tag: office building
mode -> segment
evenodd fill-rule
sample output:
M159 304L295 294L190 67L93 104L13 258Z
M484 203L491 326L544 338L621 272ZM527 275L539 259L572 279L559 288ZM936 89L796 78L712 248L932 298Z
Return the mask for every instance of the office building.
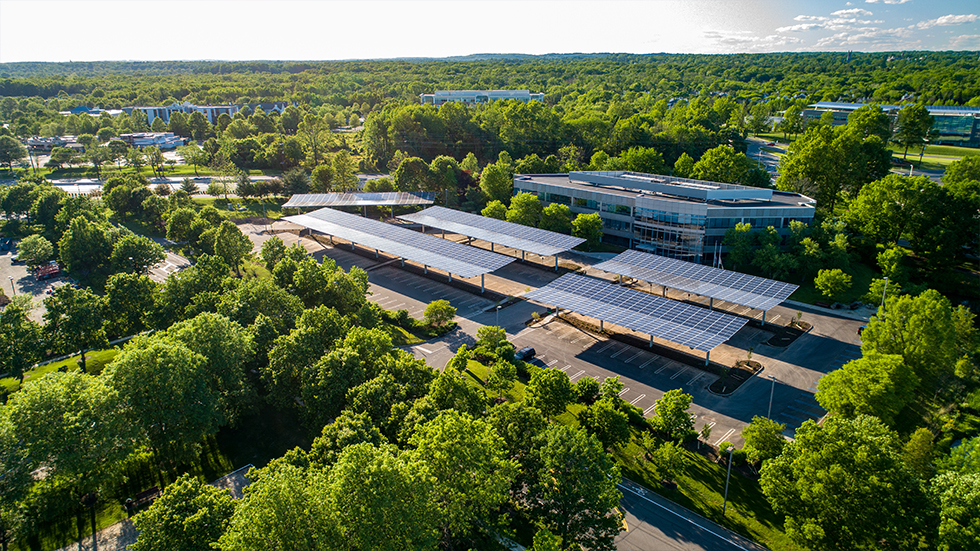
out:
M980 107L952 106L925 106L934 119L933 129L937 131L937 138L931 143L971 147L980 147ZM859 103L833 102L817 102L804 111L804 116L809 120L819 120L825 112L831 112L833 117L833 125L842 125L847 123L848 115L865 104ZM900 111L905 105L894 105L880 104L881 109L891 117L893 126Z
M424 93L420 95L421 104L429 104L438 106L448 102L459 102L467 104L478 104L507 99L520 101L526 103L530 101L543 101L544 93L532 93L528 90L438 90L431 94Z
M574 172L567 174L514 175L514 193L528 192L536 195L543 204L559 203L568 205L572 213L598 213L603 221L604 242L689 261L711 263L714 251L723 252L721 245L725 232L739 223L750 223L755 230L773 226L781 236L788 236L790 221L797 220L812 225L816 203L814 199L795 193L752 187L622 171L605 172Z

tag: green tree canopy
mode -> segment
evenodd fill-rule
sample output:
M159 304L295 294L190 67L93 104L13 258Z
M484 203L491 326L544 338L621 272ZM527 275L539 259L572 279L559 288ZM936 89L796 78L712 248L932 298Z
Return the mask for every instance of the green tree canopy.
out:
M234 511L234 504L227 490L215 488L186 473L164 489L162 495L132 520L139 532L137 540L130 548L134 551L195 551L209 548L212 543L216 543L224 532Z

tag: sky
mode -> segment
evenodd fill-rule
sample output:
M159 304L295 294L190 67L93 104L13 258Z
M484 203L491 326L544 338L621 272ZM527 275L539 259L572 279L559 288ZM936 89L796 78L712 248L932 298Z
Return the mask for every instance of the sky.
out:
M484 53L738 53L818 51L980 50L980 4L975 0L632 0L425 0L168 0L0 0L0 62L34 61L169 60L327 60L457 56Z

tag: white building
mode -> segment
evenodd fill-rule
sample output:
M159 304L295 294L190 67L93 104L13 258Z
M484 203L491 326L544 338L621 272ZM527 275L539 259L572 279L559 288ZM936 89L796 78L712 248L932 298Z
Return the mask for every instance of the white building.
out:
M520 101L526 103L530 101L543 101L544 93L532 93L528 90L437 90L432 94L420 93L420 100L422 104L430 104L438 106L448 102L459 102L469 104L478 104L507 99Z

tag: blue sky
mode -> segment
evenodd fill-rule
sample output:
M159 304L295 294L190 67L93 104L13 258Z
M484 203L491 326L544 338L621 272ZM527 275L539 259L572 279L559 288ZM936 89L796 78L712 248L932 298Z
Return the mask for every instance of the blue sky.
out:
M960 0L854 0L850 1L734 0L562 0L493 0L287 0L271 1L249 0L0 0L0 62L43 61L252 59L325 60L361 58L436 57L482 53L519 53L534 54L579 52L676 53L714 53L812 51L980 50L980 2Z

